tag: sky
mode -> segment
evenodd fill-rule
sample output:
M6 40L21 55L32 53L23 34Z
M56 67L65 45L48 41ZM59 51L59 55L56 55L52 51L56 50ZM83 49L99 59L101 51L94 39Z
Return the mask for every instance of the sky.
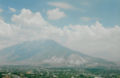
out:
M120 0L68 0L0 0L0 49L2 49L11 46L15 44L18 44L22 42L30 40L47 39L52 39L65 46L74 50L82 52L82 53L97 57L100 57L111 61L120 62L120 47L119 49L120 43L120 4Z

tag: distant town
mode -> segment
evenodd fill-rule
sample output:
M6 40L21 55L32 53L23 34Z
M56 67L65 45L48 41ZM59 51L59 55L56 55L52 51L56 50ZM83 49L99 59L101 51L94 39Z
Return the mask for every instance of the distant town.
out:
M48 68L37 66L1 66L0 69L0 78L120 78L120 70L108 69L92 68L84 68L86 69L80 68L75 67L73 68L63 68L65 67L59 68Z

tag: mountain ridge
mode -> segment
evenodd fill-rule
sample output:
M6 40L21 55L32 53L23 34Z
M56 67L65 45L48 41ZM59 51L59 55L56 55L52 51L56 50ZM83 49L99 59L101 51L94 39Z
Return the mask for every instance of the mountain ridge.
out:
M0 50L0 57L5 55L4 60L5 59L7 59L3 61L8 63L8 64L12 63L12 64L16 63L17 64L34 64L39 65L43 64L44 65L46 64L54 66L75 66L88 65L86 66L93 65L91 66L104 65L110 64L112 65L113 63L102 59L89 56L81 53L77 51L72 50L63 46L59 44L53 40L37 40L33 41L28 41L23 43L17 44L13 46L6 48L2 50ZM2 59L4 58L0 58L1 59Z

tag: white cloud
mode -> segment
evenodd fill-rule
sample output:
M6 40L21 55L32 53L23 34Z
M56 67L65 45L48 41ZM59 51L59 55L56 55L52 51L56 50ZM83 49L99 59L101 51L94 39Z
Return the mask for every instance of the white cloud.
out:
M104 27L101 23L97 22L95 24L88 26L90 25L73 25L65 26L62 28L56 27L50 24L46 21L44 19L39 12L33 13L31 10L27 9L22 9L20 14L16 15L13 15L12 20L14 24L8 24L0 18L0 48L6 47L9 45L13 45L13 43L17 43L22 42L28 40L32 40L45 38L45 39L47 38L55 40L61 44L72 49L77 50L86 54L98 57L101 57L110 60L116 61L120 61L120 47L119 49L120 43L119 44L120 38L120 26L116 26L109 28Z
M84 21L88 21L92 20L92 18L88 17L81 17L80 19Z
M48 4L52 6L54 6L58 8L69 9L74 9L76 8L71 5L67 3L61 2L49 2Z
M86 25L86 26L77 25L73 25L64 27L63 32L64 30L64 36L61 38L64 39L64 43L62 40L62 43L68 47L73 49L76 50L83 52L86 54L98 57L100 57L110 60L114 60L114 61L118 59L119 58L120 58L119 56L120 52L119 45L120 47L119 39L120 41L120 27L118 26L117 26L110 28L106 28L102 26L99 22L95 22L97 23L90 26Z
M14 32L12 26L13 25L8 24L2 19L0 17L0 49L10 46L15 43L13 42L11 42L13 38Z
M9 6L9 10L12 12L16 12L16 9L14 8L10 8Z
M50 10L47 11L47 13L48 19L53 20L57 20L65 17L66 16L64 12L60 11L60 9L58 8Z
M0 13L3 12L3 9L0 8Z
M20 14L16 15L13 15L11 19L13 22L13 24L9 24L7 23L2 19L0 19L0 49L1 49L10 45L11 45L21 42L28 40L32 40L34 39L41 38L37 35L41 35L41 37L42 37L45 36L44 34L40 32L43 32L46 27L47 25L48 27L48 23L44 20L39 12L35 13L33 13L28 9L22 9Z
M39 26L37 27L42 26L46 25L46 21L44 20L39 12L33 13L32 14L31 10L27 9L22 9L20 14L18 15L13 15L12 20L14 22L17 24L25 26Z
M0 36L5 36L3 35L10 36L11 32L12 29L11 29L10 25L6 23L1 19L0 20Z

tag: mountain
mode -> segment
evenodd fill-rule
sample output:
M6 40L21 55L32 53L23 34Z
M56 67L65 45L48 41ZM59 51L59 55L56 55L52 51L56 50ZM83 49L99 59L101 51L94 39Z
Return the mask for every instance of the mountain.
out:
M108 66L108 64L110 65L114 65L114 63L98 58L92 57L81 53L70 49L63 46L52 40L37 40L33 41L27 41L23 43L12 46L4 49L0 51L0 64L29 64L36 65L53 66L92 66L90 67L95 66Z

